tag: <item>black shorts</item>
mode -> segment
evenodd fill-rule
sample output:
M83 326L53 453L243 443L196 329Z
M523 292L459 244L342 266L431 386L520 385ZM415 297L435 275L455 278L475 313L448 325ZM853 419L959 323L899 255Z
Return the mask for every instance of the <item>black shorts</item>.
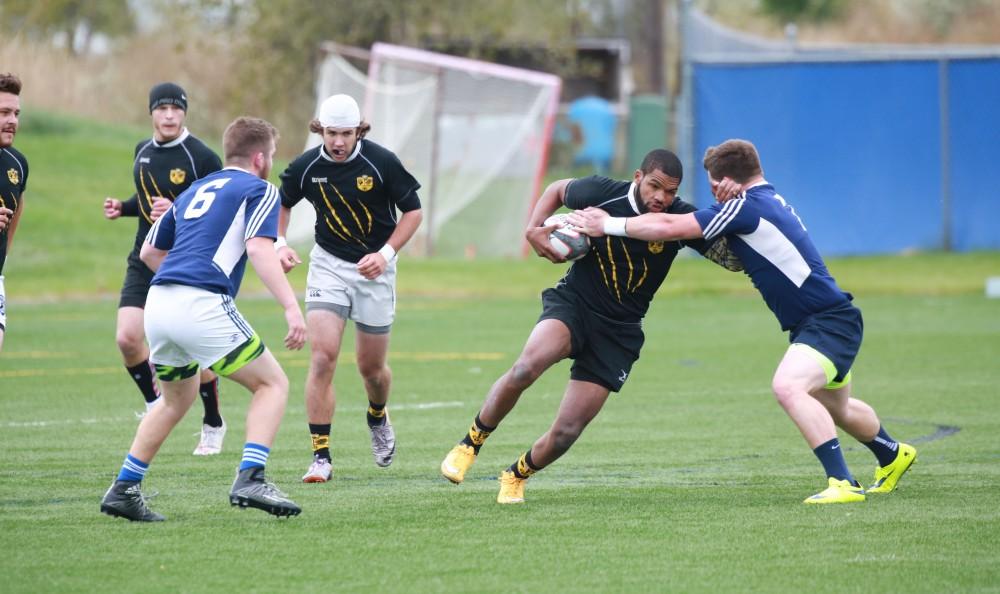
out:
M137 252L133 251L129 255L127 261L127 268L119 302L119 307L135 307L144 308L154 272L147 267L140 259Z
M571 349L570 358L574 360L571 370L571 379L590 382L603 386L613 392L618 392L624 384L633 365L638 358L645 338L640 323L619 322L593 312L585 303L569 290L549 288L542 292L543 310L539 320L556 319L566 324L571 333Z
M790 343L808 345L829 359L837 370L833 382L841 382L848 374L859 351L863 335L863 322L861 311L849 302L834 308L809 316L799 323L790 333Z

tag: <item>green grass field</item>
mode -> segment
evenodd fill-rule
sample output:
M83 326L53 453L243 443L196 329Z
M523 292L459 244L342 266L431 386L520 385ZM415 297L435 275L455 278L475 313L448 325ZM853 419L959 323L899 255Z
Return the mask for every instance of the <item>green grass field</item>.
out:
M125 587L157 592L449 591L997 592L1000 588L1000 419L996 388L1000 355L1000 301L983 298L983 279L1000 273L1000 253L833 259L830 268L866 315L866 340L855 368L855 393L875 406L891 434L917 446L920 460L895 493L844 506L804 506L800 501L823 486L822 468L769 393L770 377L787 341L746 279L693 258L679 260L645 320L646 346L623 392L613 398L569 453L530 481L523 506L498 506L496 476L550 426L568 376L565 362L541 378L489 440L463 486L454 486L438 475L438 463L467 428L490 385L516 357L540 310L538 295L564 268L536 260L459 262L403 260L400 269L400 301L390 355L395 382L390 406L398 438L398 459L386 470L374 466L364 422L364 397L348 336L336 382L340 403L331 438L336 478L323 486L298 483L311 458L302 394L309 355L282 350L283 317L250 274L240 308L278 356L292 380L289 406L269 463L270 477L304 508L301 516L287 520L229 507L227 495L240 454L248 396L233 383L223 383L222 409L230 428L221 457L192 457L200 422L199 403L167 441L148 474L145 489L160 492L150 505L169 519L160 525L137 525L98 514L99 499L116 473L135 431L142 400L121 366L114 338L116 292L135 222L103 222L99 204L105 194L127 196L133 134L47 116L17 137L32 163L27 212L6 269L9 327L0 362L0 570L4 592L94 592ZM842 435L853 471L867 483L876 463L866 449ZM69 164L85 148L88 158ZM291 277L301 290L304 275Z

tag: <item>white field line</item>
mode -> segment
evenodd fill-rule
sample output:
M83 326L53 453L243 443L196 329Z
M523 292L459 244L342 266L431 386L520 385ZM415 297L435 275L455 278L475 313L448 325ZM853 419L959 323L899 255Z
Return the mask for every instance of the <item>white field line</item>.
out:
M138 422L137 415L118 417L94 417L79 419L42 420L28 421L10 421L2 423L0 427L9 428L41 428L57 426L106 424L128 422ZM464 407L466 403L459 401L442 401L440 402L433 402L402 404L391 404L391 412L409 410L425 410ZM358 406L356 407L338 407L338 410L345 410L349 412L359 412L368 408ZM287 411L294 414L295 411Z

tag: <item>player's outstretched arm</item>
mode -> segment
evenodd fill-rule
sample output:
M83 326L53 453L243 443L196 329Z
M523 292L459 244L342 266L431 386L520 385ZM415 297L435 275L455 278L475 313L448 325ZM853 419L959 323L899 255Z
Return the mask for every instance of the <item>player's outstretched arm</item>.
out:
M293 350L298 350L304 345L306 338L306 331L305 322L294 292L286 277L274 248L274 240L268 237L259 236L249 239L246 243L247 254L259 277L278 302L284 309L288 330L284 341L287 348Z
M650 241L670 241L684 239L695 239L703 237L702 230L693 213L680 215L663 213L648 213L634 217L611 217L603 210L591 207L584 210L578 210L571 214L569 219L570 223L582 229L584 233L594 237L605 235L621 236Z

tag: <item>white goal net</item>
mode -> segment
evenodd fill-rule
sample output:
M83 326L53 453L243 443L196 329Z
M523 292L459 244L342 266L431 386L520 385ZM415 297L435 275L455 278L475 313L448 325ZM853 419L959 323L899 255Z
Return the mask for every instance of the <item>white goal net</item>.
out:
M363 118L373 126L368 138L392 150L423 186L419 192L425 219L406 250L410 254L446 257L519 257L524 251L523 233L532 204L540 192L562 83L559 76L376 42L370 52L345 54L345 48L330 44L317 72L316 111L323 100L335 93L346 93L358 99ZM311 237L314 218L310 204L296 208L288 234L290 241L307 242ZM357 68L347 57L357 63L359 57L367 58L367 73ZM311 134L306 148L318 145L321 137Z

